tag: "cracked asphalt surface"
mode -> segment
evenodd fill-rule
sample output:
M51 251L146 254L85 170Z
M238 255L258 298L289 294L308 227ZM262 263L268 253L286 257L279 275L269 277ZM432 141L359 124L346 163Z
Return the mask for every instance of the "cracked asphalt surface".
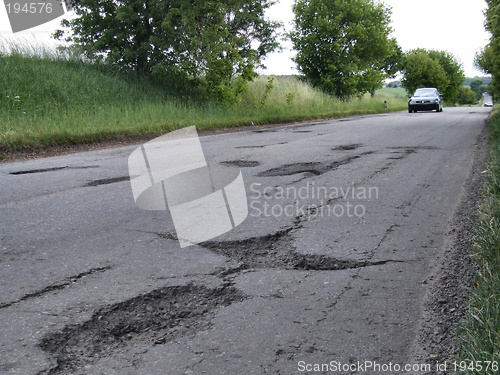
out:
M127 158L137 145L0 165L1 247L0 262L0 373L17 374L269 374L327 373L304 370L304 365L374 361L380 364L425 364L431 357L443 360L453 352L453 326L460 318L460 306L470 287L470 262L466 254L475 204L479 195L487 149L485 126L489 108L448 108L442 113L398 113L358 117L305 124L203 134L200 139L208 163L241 167L245 182L250 214L242 225L222 236L189 248L180 249L172 220L167 212L143 211L135 206L128 177Z

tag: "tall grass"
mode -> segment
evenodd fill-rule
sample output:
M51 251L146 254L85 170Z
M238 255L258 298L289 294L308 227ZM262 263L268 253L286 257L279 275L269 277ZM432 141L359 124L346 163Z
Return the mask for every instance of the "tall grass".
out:
M95 142L120 137L154 136L185 126L196 125L198 129L209 129L256 124L281 123L321 118L332 118L349 115L384 112L405 109L406 100L391 93L342 101L325 94L293 77L259 77L253 82L239 104L233 107L181 98L166 85L160 85L148 79L140 79L133 74L117 70L105 65L92 65L77 59L62 58L53 54L46 55L15 50L0 55L0 152L73 143ZM384 100L388 102L388 110L384 105Z
M490 158L485 192L479 211L479 221L475 241L475 259L479 268L476 277L476 287L472 295L466 323L463 328L463 334L465 341L461 353L461 358L469 367L462 373L471 374L487 374L500 373L500 236L500 108L495 108L489 127L491 140ZM492 363L496 362L496 366L490 367L489 371L485 371L485 367L488 362ZM484 369L478 370L477 363L481 364ZM470 365L472 360L474 365Z

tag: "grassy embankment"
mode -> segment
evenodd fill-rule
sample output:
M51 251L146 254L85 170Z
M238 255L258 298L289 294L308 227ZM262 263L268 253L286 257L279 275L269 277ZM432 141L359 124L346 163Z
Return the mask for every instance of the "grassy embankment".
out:
M471 297L469 310L466 323L463 330L465 342L460 353L463 367L460 373L471 374L500 374L500 106L495 106L489 126L491 146L487 180L483 199L480 205L478 227L476 231L474 256L478 266L478 271L476 277L476 286Z
M373 99L368 95L360 99L342 101L327 95L292 77L275 77L272 90L265 90L269 77L260 77L251 84L241 103L234 107L226 107L213 103L180 98L165 88L146 80L137 79L134 75L115 72L105 67L50 57L28 57L16 53L11 55L0 55L0 154L43 147L69 144L92 143L107 140L159 135L178 128L194 125L200 130L257 124L282 123L322 118L333 118L351 115L377 113L406 109L406 98L398 92L380 90ZM385 109L384 100L388 100L389 108Z

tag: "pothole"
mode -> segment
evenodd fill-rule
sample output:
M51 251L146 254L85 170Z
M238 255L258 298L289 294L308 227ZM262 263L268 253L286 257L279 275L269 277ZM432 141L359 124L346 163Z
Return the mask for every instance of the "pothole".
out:
M90 182L83 186L88 187L92 187L121 182L130 180L130 176L123 176L122 177L118 177L112 178L95 180Z
M241 263L240 268L275 268L291 270L306 270L327 271L351 269L383 264L394 261L390 260L386 260L375 262L369 261L347 260L343 260L324 255L310 254L302 254L295 252L290 235L291 229L287 229L273 234L236 241L208 241L201 244L200 245L220 255L226 256Z
M256 161L240 160L236 160L234 161L225 161L221 163L221 164L239 167L245 168L243 167L255 167L260 165L260 162Z
M73 167L64 166L60 167L57 167L38 169L25 170L13 172L8 173L11 175L18 175L31 174L49 172L62 170L75 169L84 169L99 168L99 166L91 166Z
M355 150L363 146L362 144L348 144L346 145L342 145L332 148L332 150L336 151L340 150L341 151L346 151Z
M336 169L340 166L348 164L355 160L360 158L360 155L354 155L335 161L331 163L311 162L303 162L283 165L279 167L267 170L262 172L257 175L259 177L266 177L287 176L304 173L317 176ZM369 153L365 153L364 155Z
M257 133L271 133L278 132L278 130L276 129L264 129L260 130L255 130L252 132Z
M190 285L165 287L120 303L103 308L96 312L90 320L78 325L68 326L61 331L47 335L40 344L41 349L55 356L57 364L48 374L72 373L77 369L111 354L117 349L133 342L149 342L153 344L162 344L179 337L194 333L208 328L211 324L205 315L218 308L242 301L247 297L233 287L227 285L212 289L201 286Z
M298 163L288 164L262 172L257 175L260 177L268 177L285 176L303 173L308 173L316 175L322 174L326 171L324 163L314 162L306 162L304 163Z
M388 157L388 160L401 160L405 158L409 155L411 154L418 153L419 150L434 150L438 149L437 147L433 146L416 146L412 147L389 147L389 149L394 150L392 153L398 156L394 156Z

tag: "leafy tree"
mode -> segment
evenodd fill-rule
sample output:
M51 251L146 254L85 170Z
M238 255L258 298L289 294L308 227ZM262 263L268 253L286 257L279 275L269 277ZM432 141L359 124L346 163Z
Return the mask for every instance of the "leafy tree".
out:
M491 43L478 52L477 52L475 56L474 65L479 69L488 74L493 74L494 66L494 52Z
M62 25L72 30L67 40L88 58L94 61L103 60L127 68L133 69L140 75L155 75L177 83L191 81L204 84L209 94L215 95L220 101L233 101L244 89L247 82L255 77L255 68L260 65L264 56L278 47L277 36L278 23L267 21L264 17L265 10L273 3L269 0L79 0L73 4L77 17L69 21L64 20ZM59 38L65 36L61 30L54 35Z
M483 86L483 81L479 79L476 79L470 83L470 87L472 91L478 92L479 91L481 86Z
M457 97L458 103L463 105L466 104L473 104L477 101L476 94L475 92L470 89L470 87L462 86L459 88L459 92Z
M487 88L484 84L483 86L483 81L479 79L475 79L470 83L470 87L471 89L476 95L477 100L480 100L483 94L483 93L487 91Z
M442 51L420 49L416 49L406 53L403 71L404 77L402 81L403 85L409 92L413 92L416 88L423 87L436 87L444 96L447 101L454 102L457 100L458 93L462 84L465 80L465 76L461 65L452 54Z
M456 100L462 84L466 79L461 63L457 60L453 54L443 51L430 50L428 52L430 57L435 60L438 61L445 71L448 79L449 83L448 87L442 92L447 101L451 102L455 102Z
M494 95L500 95L500 17L500 0L486 0L488 7L486 11L486 18L485 27L491 34L490 43L481 51L475 56L475 65L486 73L493 75L492 90Z
M404 65L403 72L404 76L402 80L402 85L409 93L413 93L417 88L426 87L436 87L440 92L444 93L449 84L449 80L444 69L439 62L431 58L426 52L420 51L414 51L406 55Z
M295 29L290 36L297 54L295 60L299 70L312 85L337 96L343 98L368 92L373 92L378 88L383 86L383 81L386 77L394 75L399 69L399 61L401 50L394 39L390 39L390 10L380 3L375 3L370 0L297 0L293 6Z

